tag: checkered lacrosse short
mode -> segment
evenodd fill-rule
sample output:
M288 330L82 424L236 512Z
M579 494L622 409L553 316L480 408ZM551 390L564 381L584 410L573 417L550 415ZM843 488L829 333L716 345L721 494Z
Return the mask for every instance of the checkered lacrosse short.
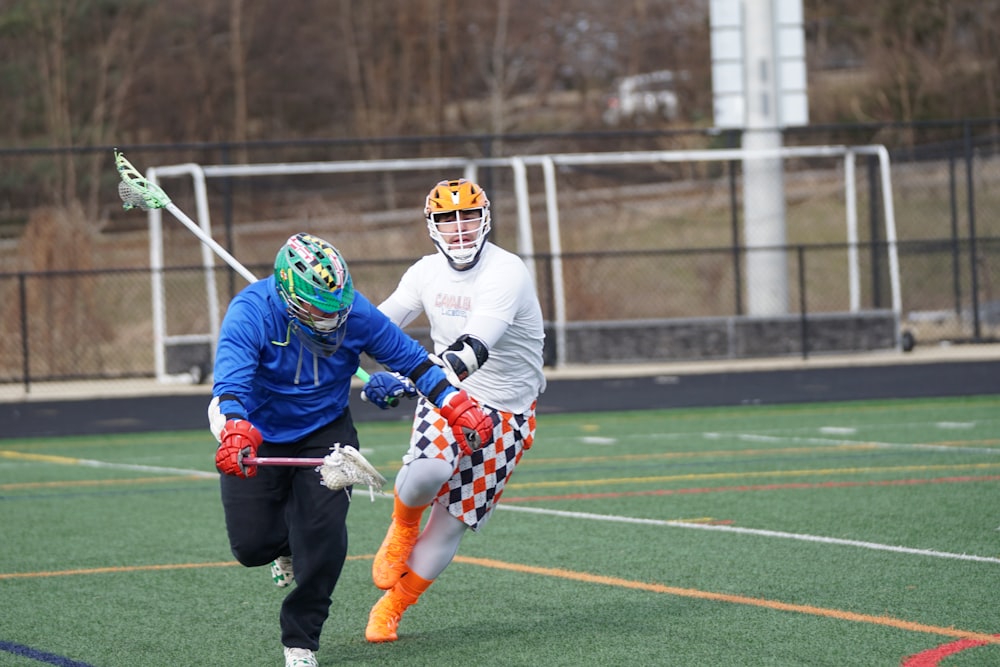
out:
M478 406L494 421L493 442L467 456L462 456L450 427L433 405L421 397L415 415L410 450L404 461L420 458L439 458L455 465L455 472L439 491L436 501L445 505L451 514L465 523L473 530L478 530L484 523L500 499L505 486L525 450L531 447L536 427L535 404L524 414L515 414L501 411L482 404Z

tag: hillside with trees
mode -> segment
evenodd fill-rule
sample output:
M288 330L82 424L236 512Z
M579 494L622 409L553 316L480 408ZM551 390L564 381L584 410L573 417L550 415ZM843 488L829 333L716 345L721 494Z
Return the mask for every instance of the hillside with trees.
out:
M618 77L665 69L688 73L681 83L679 126L711 124L711 93L708 0L503 0L469 3L446 0L287 1L279 0L53 0L8 0L0 11L0 118L0 145L6 147L103 145L113 142L148 143L274 140L308 137L362 137L599 129L602 99ZM895 121L997 116L1000 110L1000 2L969 0L804 0L812 123ZM554 107L564 110L556 123L544 110Z
M448 0L176 0L8 0L0 5L0 208L5 228L20 229L26 212L40 205L80 206L88 220L101 220L108 154L86 148L130 145L159 146L221 142L234 146L226 161L260 160L241 147L249 142L466 136L499 137L530 133L566 133L637 129L703 129L712 125L709 0L497 0L489 3ZM1000 116L1000 0L804 0L810 119L814 126L860 123L904 123L942 119L993 118ZM678 112L670 117L635 118L608 129L603 112L609 94L621 77L662 70L677 72ZM383 156L374 140L351 158ZM46 156L41 160L17 160L25 154ZM494 141L490 152L500 154L504 148Z

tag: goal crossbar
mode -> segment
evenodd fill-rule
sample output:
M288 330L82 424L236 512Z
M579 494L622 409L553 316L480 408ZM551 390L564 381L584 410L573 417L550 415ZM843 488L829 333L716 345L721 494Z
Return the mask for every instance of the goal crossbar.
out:
M151 167L145 176L153 183L161 178L192 177L198 225L208 239L212 237L205 180L211 178L320 174L366 173L394 171L443 171L462 170L465 177L474 181L480 167L511 168L517 209L518 253L525 261L533 277L537 278L529 201L528 168L540 168L543 174L547 224L551 255L551 278L553 293L553 330L556 346L555 365L565 365L567 317L558 200L558 167L697 162L724 162L749 159L830 157L843 159L848 258L848 283L850 308L853 313L861 308L855 160L857 156L875 156L878 162L888 259L892 311L898 324L902 309L900 274L889 153L883 145L828 145L787 147L771 149L725 149L546 154L491 158L463 158L457 157L230 165L199 165L194 163ZM156 373L161 381L190 381L189 375L172 376L166 372L164 347L175 342L206 342L213 347L218 334L219 321L214 272L213 241L202 243L202 257L210 311L210 332L202 336L171 337L167 335L162 279L163 259L162 221L159 210L149 210L151 265L153 269L153 314ZM214 254L225 259L216 249Z

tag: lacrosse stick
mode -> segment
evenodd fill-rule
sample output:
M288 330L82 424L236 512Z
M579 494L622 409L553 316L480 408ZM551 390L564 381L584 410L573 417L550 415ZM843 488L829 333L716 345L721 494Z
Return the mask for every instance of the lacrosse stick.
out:
M334 491L357 484L362 484L368 486L371 499L374 501L374 492L382 489L387 480L378 471L358 450L352 447L346 447L338 443L331 449L331 453L322 458L268 457L241 457L242 465L259 466L282 466L317 467L321 477L321 484Z
M114 149L115 165L121 179L118 185L119 194L125 210L139 209L146 211L153 209L165 209L193 233L203 243L245 279L251 283L257 282L258 278L202 229L188 216L175 205L167 194L159 185L148 180L126 159L123 153ZM366 384L370 379L369 374L359 367L354 374Z
M252 283L257 281L257 277L252 273L212 238L172 202L170 198L158 184L151 182L141 175L117 148L114 152L116 168L121 179L118 189L125 210L136 208L146 211L153 209L165 209L190 230L203 243L248 281Z

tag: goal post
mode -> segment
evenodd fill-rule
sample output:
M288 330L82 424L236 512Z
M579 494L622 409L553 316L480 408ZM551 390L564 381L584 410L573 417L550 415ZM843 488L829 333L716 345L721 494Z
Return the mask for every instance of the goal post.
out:
M562 273L560 230L558 219L556 167L695 162L724 162L756 158L837 157L844 159L845 220L848 255L848 286L851 313L860 310L861 297L855 162L857 155L874 155L878 161L888 256L891 306L896 322L896 347L900 346L898 329L901 318L902 304L897 238L891 183L890 157L887 149L881 145L851 146L823 146L787 147L766 150L722 149L678 151L653 151L618 153L558 154L510 158L511 163L522 170L527 165L540 165L544 171L544 180L553 258L554 329L556 337L556 367L566 364L566 317L565 291ZM528 198L527 178L515 178L515 191L519 202ZM531 223L527 215L519 215L520 237L531 238Z
M220 323L220 311L214 266L214 255L210 245L203 242L200 247L208 315L209 331L204 334L170 335L167 330L167 314L165 296L164 273L165 268L162 217L162 208L150 208L148 214L150 248L151 294L155 373L158 381L201 383L214 356ZM156 185L159 177L177 177L189 175L193 182L196 204L196 216L200 229L208 239L212 237L205 176L201 165L191 163L180 165L148 168L145 178ZM171 351L177 352L173 359L167 357Z
M215 275L216 259L220 258L250 283L257 279L213 239L206 182L208 178L242 177L309 174L334 174L389 171L462 169L467 179L475 180L478 166L470 160L458 158L430 158L425 159L342 162L312 162L284 164L217 165L207 166L191 163L148 168L145 179L157 185L161 178L190 177L193 183L197 228L190 229L199 239L207 302L209 330L206 334L169 334L164 279L164 244L161 209L151 208L148 212L151 278L151 296L155 375L159 382L200 383L210 370L220 326L220 306Z

